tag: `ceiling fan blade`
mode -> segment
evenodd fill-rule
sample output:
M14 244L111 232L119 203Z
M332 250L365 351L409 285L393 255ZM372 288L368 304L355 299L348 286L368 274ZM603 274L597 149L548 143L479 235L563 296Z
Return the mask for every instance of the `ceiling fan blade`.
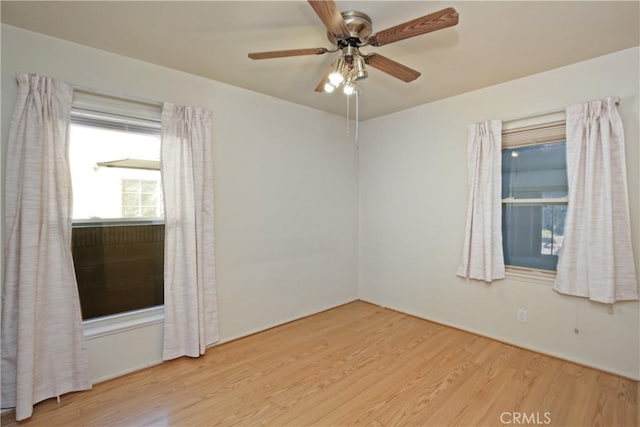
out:
M331 64L326 70L318 84L314 90L316 92L324 92L324 88L326 83L327 83L329 74L330 74L333 69L333 64Z
M306 49L298 49L288 50L274 51L253 53L249 53L248 57L255 60L296 56L311 55L319 55L328 52L327 48L308 48Z
M445 9L414 19L379 32L369 37L369 44L373 46L380 46L435 31L453 26L458 23L459 13L453 8L450 7Z
M365 57L365 63L392 76L397 78L405 82L410 82L418 78L421 74L419 72L381 55L373 53L375 54L370 54Z
M333 0L308 0L309 3L330 33L338 38L341 36L345 37L349 36L350 32L338 8Z

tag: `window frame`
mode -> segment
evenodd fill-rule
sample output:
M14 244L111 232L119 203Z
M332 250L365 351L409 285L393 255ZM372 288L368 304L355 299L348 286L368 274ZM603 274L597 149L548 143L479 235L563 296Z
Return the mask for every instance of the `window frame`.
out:
M75 91L71 111L70 124L80 125L112 130L119 130L144 134L152 134L161 137L161 127L162 103L140 101L123 97L80 89ZM85 339L91 339L128 330L163 322L164 303L147 307L114 313L83 319ZM124 226L151 225L165 225L165 215L161 217L109 218L72 219L72 228Z
M505 122L503 126L502 137L502 150L515 148L566 142L566 120L564 112L557 112L528 118ZM528 282L535 282L549 285L553 284L557 271L505 264L505 271L507 276L513 279ZM511 198L501 198L501 207L506 204L527 206L527 204L564 205L568 206L568 197L559 197L557 198L523 199Z

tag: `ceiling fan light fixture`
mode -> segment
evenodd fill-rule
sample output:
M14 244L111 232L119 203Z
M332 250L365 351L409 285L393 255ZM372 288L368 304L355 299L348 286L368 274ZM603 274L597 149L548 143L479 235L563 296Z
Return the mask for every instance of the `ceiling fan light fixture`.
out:
M368 73L366 69L365 62L364 58L362 56L358 55L353 59L353 71L355 75L355 80L360 80L364 79L368 77Z
M344 85L343 89L343 93L348 96L353 94L355 92L356 88L356 86L354 82L349 81Z
M324 86L324 92L328 93L332 93L335 90L336 86L332 85L331 82L327 81Z
M328 79L331 84L335 87L341 84L344 80L344 76L345 62L341 56L336 62L332 72L328 75Z
M341 73L334 71L328 77L329 81L332 85L337 86L341 84L344 79L343 75Z

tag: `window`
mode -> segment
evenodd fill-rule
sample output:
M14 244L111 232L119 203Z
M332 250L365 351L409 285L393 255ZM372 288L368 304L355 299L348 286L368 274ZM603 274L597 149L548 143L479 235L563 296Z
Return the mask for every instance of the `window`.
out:
M160 140L159 107L152 114L132 103L94 96L80 96L73 105L70 132L69 156L73 190L73 213L72 248L83 318L88 319L156 306L163 304L164 214L160 168Z
M511 267L550 271L555 271L564 235L564 224L567 206L568 187L567 183L564 120L536 126L507 130L503 134L502 169L502 192L503 246L505 265Z
M143 217L158 217L162 211L162 207L160 203L160 186L158 180L122 179L121 184L122 204L122 217L128 218Z

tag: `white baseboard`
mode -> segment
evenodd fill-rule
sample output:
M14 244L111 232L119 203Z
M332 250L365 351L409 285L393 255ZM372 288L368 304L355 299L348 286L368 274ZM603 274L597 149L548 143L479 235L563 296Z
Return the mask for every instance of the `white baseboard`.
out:
M372 301L361 299L362 301L379 306L379 307L386 308L415 317L470 333L519 348L545 355L576 364L601 371L609 373L628 379L636 381L640 381L640 376L631 374L627 372L621 371L611 367L598 365L591 362L573 358L563 354L522 343L485 333L485 332L433 318L430 318L420 314L415 313L405 309L401 309L389 306L385 306Z

